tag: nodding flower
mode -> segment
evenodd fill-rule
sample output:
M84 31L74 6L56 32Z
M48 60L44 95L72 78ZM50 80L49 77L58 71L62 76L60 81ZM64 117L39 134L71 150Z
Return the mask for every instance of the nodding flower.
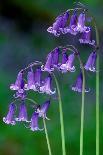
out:
M54 71L54 69L52 65L53 57L53 52L50 52L47 57L45 65L43 65L41 66L41 70L44 71L50 72Z
M9 106L9 110L7 116L5 117L3 117L3 122L5 122L7 124L15 125L16 123L14 118L14 114L16 109L16 107L14 103L11 103Z
M41 75L42 73L41 68L37 68L34 74L34 79L36 87L36 88L40 87L41 83Z
M72 89L73 91L82 92L83 81L83 77L82 73L80 73L77 78L76 81L72 87ZM90 90L91 89L86 90L88 89L85 89L85 92L89 92Z
M81 32L86 32L84 31L88 28L85 26L85 19L86 21L85 17L85 13L84 12L80 14L78 18L77 27L77 32L78 30L81 34Z
M27 84L25 84L25 90L31 90L29 89L36 91L37 91L35 84L34 78L34 74L33 70L32 70L28 72L27 79Z
M69 27L68 25L65 29L64 27L64 33L69 33L73 35L76 35L78 33L77 28L77 14L75 10L74 12L70 19L70 22Z
M92 52L89 56L87 61L84 67L88 72L88 70L94 72L96 71L95 67L97 55L96 52Z
M42 131L44 129L40 129L38 125L39 114L35 112L34 112L31 118L30 126L29 127L31 131L38 131L36 130Z
M62 31L63 34L64 28L69 18L69 13L67 10L66 12L62 14L56 18L54 24L53 22L53 26L50 26L47 30L48 32L53 34L57 37L59 37Z
M64 52L63 50L62 55L62 64L65 64L66 63L68 59L68 56L65 50Z
M15 84L11 84L10 89L12 90L16 90L20 93L23 93L24 91L24 85L23 72L19 72L16 80Z
M17 121L22 121L29 122L28 119L26 106L24 102L24 100L20 105L19 110L19 114L17 118L14 119Z
M49 100L45 102L41 105L41 106L37 108L36 113L37 113L40 115L38 116L46 119L49 120L49 118L47 118L46 114L50 105L50 100Z
M40 88L40 93L45 93L49 95L52 95L56 93L55 89L54 91L51 90L51 86L52 78L49 73L48 77L46 77L41 87Z
M82 34L80 40L79 38L80 43L94 45L95 44L95 40L92 40L91 37L91 30L88 26L87 28Z
M65 73L69 71L71 72L75 72L75 66L73 66L74 61L75 57L75 54L74 53L69 55L67 60L66 63L60 65L62 66L59 67L62 73Z
M59 55L60 51L59 48L55 48L52 52L53 54L52 63L53 67L58 67L59 59Z

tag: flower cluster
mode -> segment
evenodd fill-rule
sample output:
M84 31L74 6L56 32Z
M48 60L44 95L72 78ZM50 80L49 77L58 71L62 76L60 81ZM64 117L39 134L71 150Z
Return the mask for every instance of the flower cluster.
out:
M51 51L49 53L46 58L46 62L44 64L42 63L38 63L37 61L29 65L24 69L23 69L18 73L17 78L15 83L10 85L10 89L15 91L14 98L16 98L16 100L9 105L9 110L7 116L3 118L3 121L7 124L15 125L17 121L21 122L25 122L29 123L29 128L33 131L40 130L44 130L39 128L38 123L40 117L44 119L48 119L49 120L46 115L47 112L50 105L50 100L48 100L44 103L41 105L36 104L33 108L35 108L30 120L28 117L26 103L28 92L28 91L32 90L32 91L44 94L51 95L51 96L55 94L56 92L56 88L52 89L52 76L56 70L57 70L62 73L74 72L76 71L76 67L74 66L74 62L76 58L80 58L80 54L76 48L72 45L68 45L64 47L61 46L57 47ZM70 11L67 10L67 11L62 14L56 18L56 19L52 26L47 29L47 31L59 37L61 33L62 34L66 34L69 33L73 35L77 35L79 33L81 34L81 38L79 39L80 43L83 43L92 45L94 49L92 51L88 58L86 63L82 66L86 71L90 71L94 72L96 71L95 66L97 54L96 55L95 41L91 39L91 28L88 26L86 26L86 16L85 11L83 11L78 15L76 10L75 9L71 16ZM72 90L78 92L82 92L83 86L83 77L81 69L81 65L80 67L80 73L72 87ZM17 117L15 117L15 114L18 107L15 102L18 100L20 100L19 112ZM90 90L85 88L84 92L88 92ZM34 71L33 67L36 66L35 71ZM26 77L25 79L26 70L27 72L28 70ZM46 77L42 75L46 74ZM68 26L68 22L69 20L69 24ZM30 98L29 101L31 100Z

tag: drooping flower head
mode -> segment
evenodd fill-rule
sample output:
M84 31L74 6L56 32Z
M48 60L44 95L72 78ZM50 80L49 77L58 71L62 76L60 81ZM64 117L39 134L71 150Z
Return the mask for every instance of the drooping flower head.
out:
M95 44L95 40L92 40L91 37L91 30L88 26L87 28L82 34L80 40L79 38L80 43L94 45Z
M39 130L40 131L44 129L40 129L38 125L39 114L35 112L34 112L31 118L30 126L30 130L35 131Z
M41 68L37 68L34 75L34 79L36 87L40 87L41 83L41 77L42 71L41 73Z
M54 69L52 66L53 53L51 52L50 52L47 57L46 62L44 66L42 64L41 69L43 71L52 72Z
M75 67L73 65L75 56L74 53L72 55L71 53L68 57L68 59L64 65L63 63L60 67L61 72L62 70L62 73L69 72L67 71L74 72L75 71Z
M72 87L72 89L73 91L82 92L83 78L83 77L82 73L80 73L77 78L76 81ZM85 89L85 92L89 92L89 90Z
M45 93L49 95L51 95L55 94L56 91L55 90L53 91L51 90L51 86L52 78L50 74L49 73L48 77L46 77L43 83L43 84L40 88L40 93Z
M3 117L3 122L5 122L7 124L15 125L16 123L14 118L14 114L16 109L16 107L14 103L11 103L9 106L9 110L7 116L5 117Z
M65 50L64 52L63 50L62 55L62 64L65 64L66 63L68 59L68 56Z
M61 32L63 32L63 29L65 26L69 17L69 14L67 10L66 12L56 18L54 24L53 22L53 26L50 27L46 30L49 32L53 34L58 37L59 37Z
M14 119L17 121L23 121L28 122L27 111L26 106L24 102L24 100L20 105L19 110L19 114L17 118Z
M78 18L77 27L77 31L82 32L84 32L87 28L85 25L85 19L86 21L85 17L85 13L84 12L80 14Z
M10 89L12 90L16 90L20 93L22 93L24 90L24 83L23 76L23 72L19 72L16 80L15 84L11 84Z
M50 105L50 100L49 100L45 102L39 107L38 107L36 111L39 115L39 117L45 118L49 120L46 115L47 112Z
M55 48L53 51L53 55L52 62L53 67L57 67L59 62L59 55L60 51L59 48Z
M84 67L85 69L90 71L95 72L96 71L95 66L97 56L96 52L92 52L89 56L87 61Z

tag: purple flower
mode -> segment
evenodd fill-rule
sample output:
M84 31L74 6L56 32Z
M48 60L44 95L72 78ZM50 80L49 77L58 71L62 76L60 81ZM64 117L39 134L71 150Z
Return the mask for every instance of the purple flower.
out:
M13 96L15 97L13 98L18 98L22 99L22 100L26 98L26 92L25 91L23 92L19 92L17 91Z
M43 103L45 104L43 104L39 107L37 108L36 113L40 114L39 115L39 117L46 118L48 120L49 120L46 115L47 112L50 105L50 100L47 101Z
M72 87L72 89L73 91L82 92L83 78L82 74L81 72L77 78L76 82L75 83ZM85 92L89 92L90 90L85 89Z
M15 125L16 123L14 119L14 115L16 108L15 104L13 103L12 102L9 106L9 110L7 116L5 117L3 117L3 122L5 122L7 124Z
M27 113L27 111L25 103L24 102L20 104L19 110L19 114L18 118L15 118L16 121L24 121L28 122Z
M40 130L38 131L42 131L44 129L40 129L38 126L38 125L39 114L35 112L34 112L31 118L30 129L30 130L35 131Z
M86 32L83 32L80 39L79 38L80 43L94 45L95 44L95 40L92 40L91 37L91 30L88 26L86 30L84 31Z
M66 63L68 59L68 56L65 50L63 53L62 51L62 64L65 64Z
M57 67L58 66L59 58L59 51L60 53L59 48L55 48L53 51L53 56L52 63L53 67Z
M19 73L16 80L15 84L11 84L10 89L12 90L16 90L20 93L22 93L24 90L24 85L23 74L24 73L20 72Z
M85 69L91 71L95 72L96 71L95 66L97 56L96 52L92 52L89 56L89 57L84 67Z
M46 30L49 32L53 34L58 37L59 37L61 32L63 32L63 30L67 22L69 17L69 14L66 10L66 12L56 18L54 24L53 22L53 26L50 27Z
M41 70L43 71L52 72L54 69L52 66L53 53L51 52L50 52L47 57L47 59L45 65L41 66Z
M70 72L74 72L75 71L75 67L73 65L74 59L75 57L74 52L72 55L71 53L68 57L68 59L65 64L63 64L59 67L63 74L64 73L70 71Z
M51 85L52 79L50 75L47 77L46 78L43 83L43 84L40 88L40 93L45 93L51 95L55 94L56 91L54 90L53 92L51 89Z
M73 35L76 35L78 33L77 28L77 17L76 10L71 17L69 27L68 25L65 29L64 27L64 33L69 33Z
M34 79L36 87L40 87L41 81L41 68L37 68L34 75Z
M34 72L32 70L28 72L27 79L27 84L25 84L25 90L30 90L31 89L35 91L37 91L35 84L34 77Z
M87 28L85 25L85 13L81 13L78 18L77 27L77 31L82 32L84 32Z

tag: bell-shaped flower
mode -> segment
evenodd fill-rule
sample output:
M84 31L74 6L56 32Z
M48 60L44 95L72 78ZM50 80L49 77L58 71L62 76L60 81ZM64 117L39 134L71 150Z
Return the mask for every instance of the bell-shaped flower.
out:
M85 26L85 19L86 21L85 17L85 13L81 13L78 18L77 27L77 32L78 30L81 34L81 32L86 32L84 31L88 28Z
M72 89L73 91L82 92L83 82L83 77L82 73L80 73L77 78L76 81L72 87ZM85 92L89 92L91 90L87 89L89 90L85 89Z
M53 91L51 90L51 86L52 78L49 74L48 78L47 76L43 83L41 87L40 88L40 93L45 93L49 95L51 95L55 94L56 91L55 90Z
M53 22L53 26L50 26L47 30L48 32L53 34L58 37L60 36L60 33L64 31L65 30L63 30L68 20L69 16L69 14L67 10L66 12L56 18L54 24Z
M47 59L45 65L42 65L41 68L42 71L52 72L54 69L52 66L53 56L53 52L50 52L47 57Z
M53 67L58 67L59 59L59 52L60 54L59 48L55 48L53 51L53 56L52 63Z
M19 73L16 80L15 84L11 84L10 89L12 90L16 90L20 93L22 93L24 90L24 83L23 74L24 73L20 72Z
M34 79L36 87L36 88L40 87L41 83L41 77L42 71L41 73L41 68L37 68L34 74Z
M16 123L14 118L14 114L16 109L16 107L14 103L11 103L9 106L9 110L7 116L5 117L3 117L3 122L5 122L7 124L15 125Z
M75 57L75 56L74 52L72 55L71 53L68 57L68 59L65 64L61 64L61 66L59 67L62 73L65 73L69 71L71 72L75 72L75 66L73 66L74 61Z
M34 112L31 118L30 127L29 125L30 129L30 130L34 131L38 131L36 130L42 131L44 129L40 129L38 125L39 114L35 112Z
M85 69L90 71L95 72L96 71L95 67L97 55L96 52L92 52L89 56L87 61L84 67Z
M45 102L39 107L38 107L36 111L39 115L39 117L45 118L45 119L49 120L46 115L47 112L50 105L50 100L49 100Z
M14 119L17 121L23 121L28 122L27 111L27 110L26 106L24 102L23 101L20 105L19 110L19 114L17 118Z
M91 37L91 30L88 26L87 28L82 34L80 40L79 38L80 43L94 45L95 44L95 40L92 40Z

